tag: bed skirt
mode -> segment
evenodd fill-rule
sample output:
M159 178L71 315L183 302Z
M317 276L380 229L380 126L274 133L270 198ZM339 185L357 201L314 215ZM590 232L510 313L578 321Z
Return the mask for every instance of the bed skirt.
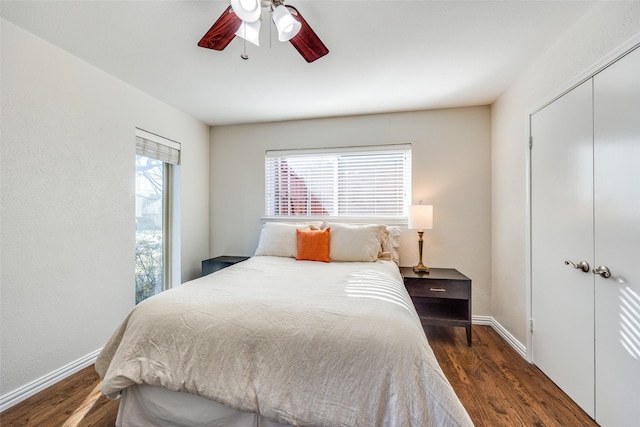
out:
M221 404L199 396L182 392L174 392L160 387L142 384L144 385L132 385L123 391L116 421L116 427L147 427L151 426L166 427L287 427L287 425L267 420L262 416L254 413L246 412L227 407Z

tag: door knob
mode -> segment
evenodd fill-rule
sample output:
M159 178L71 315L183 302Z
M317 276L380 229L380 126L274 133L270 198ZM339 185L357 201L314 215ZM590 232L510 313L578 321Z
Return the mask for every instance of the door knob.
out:
M609 278L611 275L609 268L605 265L603 265L593 269L593 274L595 274L599 275L604 278Z
M589 272L590 268L589 264L585 261L581 261L577 264L574 263L568 260L565 260L565 265L568 265L576 269L579 269L584 272Z

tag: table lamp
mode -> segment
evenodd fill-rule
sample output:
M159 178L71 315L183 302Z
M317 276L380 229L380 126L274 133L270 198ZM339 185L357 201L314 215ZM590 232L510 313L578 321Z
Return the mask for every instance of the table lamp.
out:
M408 229L417 229L419 238L418 242L419 248L419 263L413 267L413 271L417 273L429 273L429 268L423 264L422 258L423 254L423 234L425 229L432 229L433 221L433 205L423 205L421 200L418 205L410 205L409 208Z

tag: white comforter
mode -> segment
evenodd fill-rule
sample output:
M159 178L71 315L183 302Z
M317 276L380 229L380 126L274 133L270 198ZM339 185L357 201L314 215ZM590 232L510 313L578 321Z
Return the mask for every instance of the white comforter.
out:
M274 257L256 257L162 293L139 304L129 315L104 348L96 362L96 369L103 380L102 393L114 399L121 390L133 384L148 384L199 395L237 409L258 413L273 421L304 426L470 426L471 421L437 363L402 281L397 266L389 261L366 263L321 263Z

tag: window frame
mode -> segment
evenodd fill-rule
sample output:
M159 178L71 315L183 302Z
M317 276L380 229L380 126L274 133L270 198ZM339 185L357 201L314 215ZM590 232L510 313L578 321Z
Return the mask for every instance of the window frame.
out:
M163 249L162 253L163 283L163 291L172 288L176 283L180 284L180 256L175 249L180 247L173 242L178 242L180 234L179 227L179 189L181 150L181 144L177 142L138 128L135 128L136 142L136 154L162 162L163 172L163 198L162 233Z
M264 214L262 221L273 221L277 222L317 220L328 220L349 223L368 222L385 223L391 225L407 225L408 207L411 203L412 170L412 147L410 143L401 143L397 144L372 145L337 147L303 149L265 150L265 181ZM332 156L377 155L390 152L397 154L401 153L404 157L401 173L397 176L402 176L403 195L396 207L401 209L402 214L394 215L359 214L355 215L334 215L330 213L326 215L274 215L276 209L272 206L276 203L271 192L275 192L274 183L278 178L274 169L269 163L273 159L316 155L321 156ZM334 184L338 186L338 172L334 170L333 175ZM337 191L333 198L338 198ZM311 203L309 197L306 204ZM334 211L340 210L337 206Z

